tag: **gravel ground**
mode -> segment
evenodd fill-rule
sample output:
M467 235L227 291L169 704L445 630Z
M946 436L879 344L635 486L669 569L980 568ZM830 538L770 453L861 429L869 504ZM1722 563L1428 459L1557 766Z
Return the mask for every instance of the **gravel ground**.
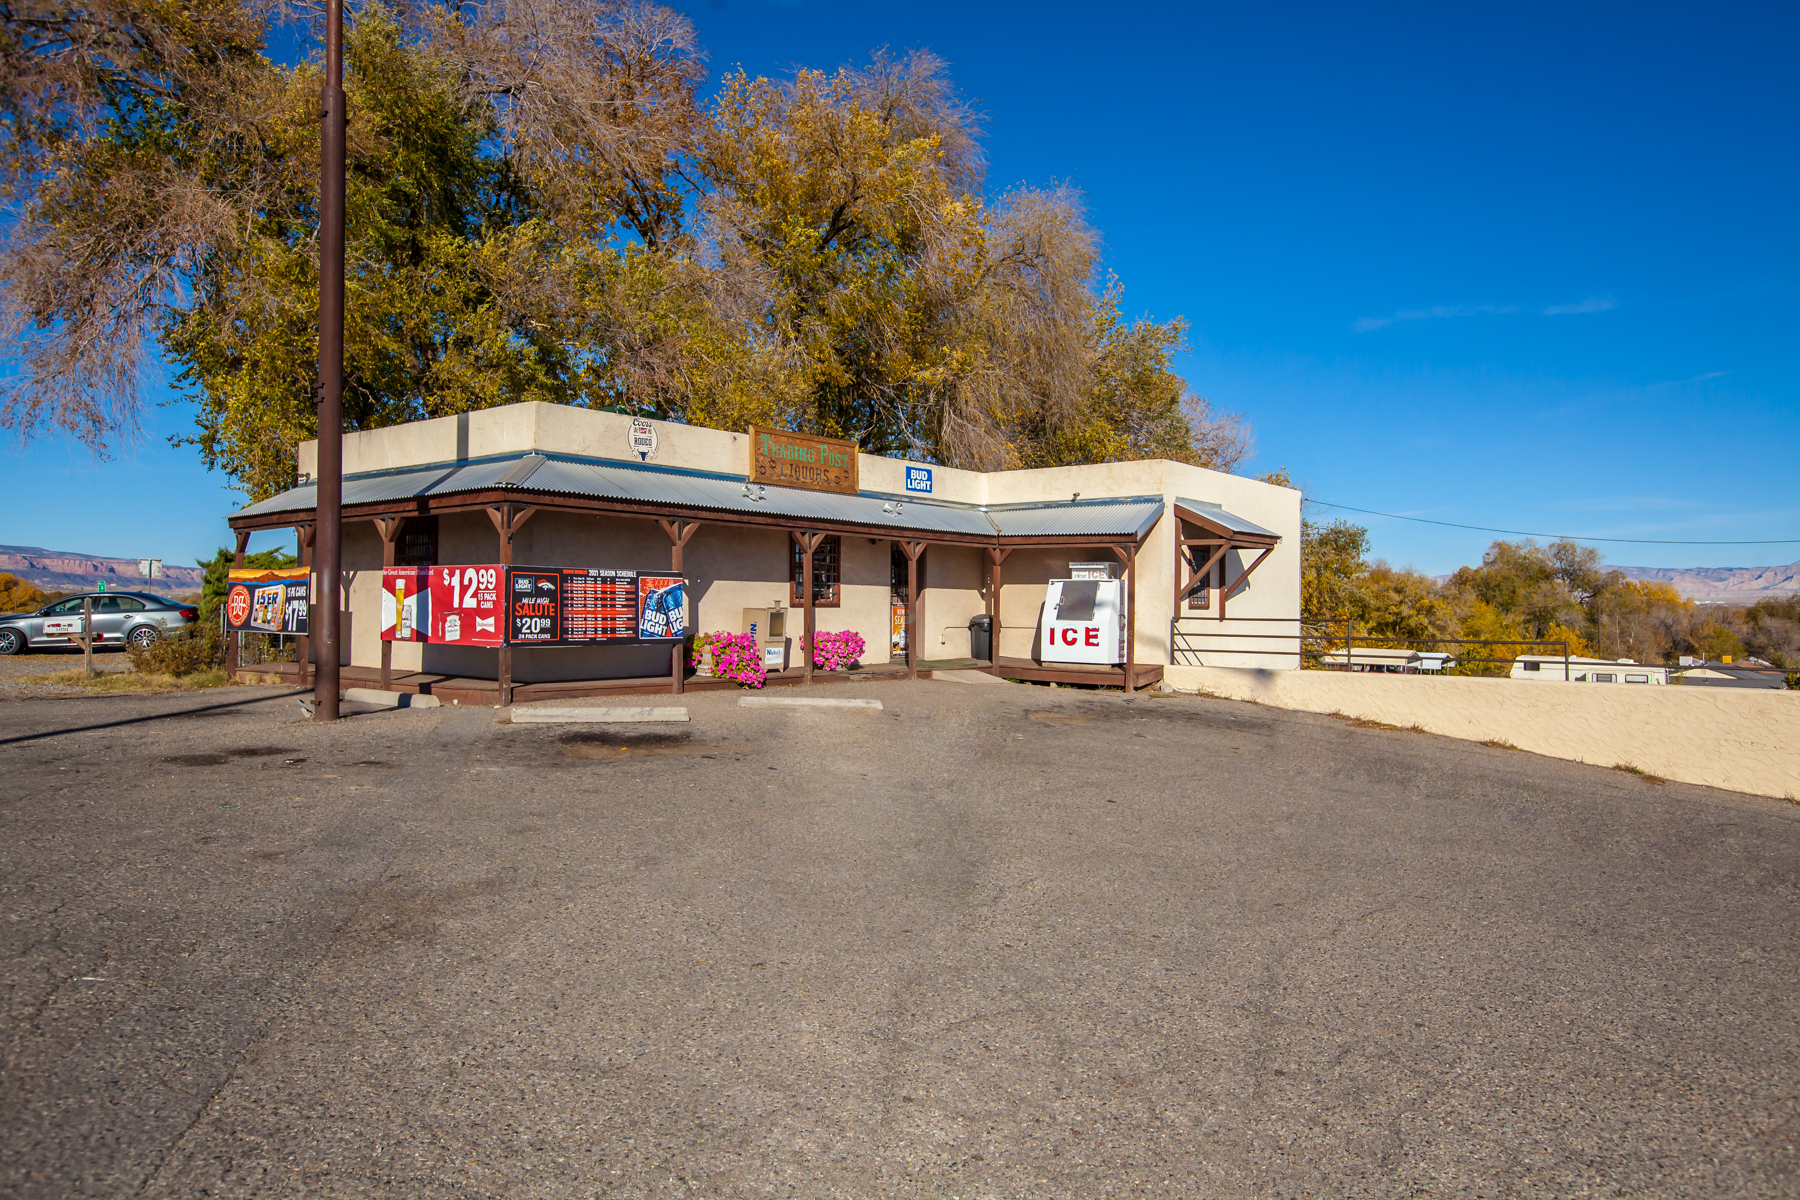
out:
M37 677L80 668L83 656L77 651L38 651L27 654L0 656L0 701L41 698L82 696L87 694L82 688L36 682ZM97 650L94 656L96 671L115 672L129 669L123 650Z
M882 711L744 709L726 692L685 696L689 725L614 729L512 724L490 709L393 710L319 727L274 688L0 703L0 976L7 1005L0 1051L0 1193L10 1197L682 1197L1795 1196L1800 1188L1800 807L1432 737L1225 702L921 682L820 687L813 696L879 698Z

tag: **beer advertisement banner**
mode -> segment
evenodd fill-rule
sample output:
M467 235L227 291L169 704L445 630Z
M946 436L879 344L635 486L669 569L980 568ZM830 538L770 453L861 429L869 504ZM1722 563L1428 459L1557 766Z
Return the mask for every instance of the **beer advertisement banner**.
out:
M562 641L560 591L561 573L560 569L508 568L506 635L509 643L515 645L554 644Z
M501 585L502 567L497 564L430 567L429 598L427 602L428 636L423 640L439 644L487 647L498 647L505 644L504 610L505 606Z
M584 569L564 568L562 572L563 639L571 645L635 640L637 636L637 572L627 570Z
M430 626L430 571L427 567L383 567L381 610L381 638L386 641L427 642Z
M686 636L685 579L680 575L639 573L630 569L511 568L509 637L513 645L579 646L679 640Z
M685 582L682 576L641 574L637 578L637 638L646 641L676 641L686 637Z
M308 606L310 594L310 577L307 571L297 568L282 569L233 569L229 571L226 604L227 628L234 632L256 632L291 635L305 635L308 630Z
M683 575L609 569L469 565L426 568L383 568L382 638L468 646L568 646L677 641L688 633Z

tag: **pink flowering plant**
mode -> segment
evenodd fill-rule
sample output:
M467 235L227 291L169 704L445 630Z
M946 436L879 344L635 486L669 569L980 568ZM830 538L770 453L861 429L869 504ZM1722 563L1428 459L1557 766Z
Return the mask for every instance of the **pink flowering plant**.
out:
M694 643L696 655L710 653L713 664L713 672L716 677L731 680L749 688L762 688L767 675L762 662L761 650L754 635L715 632L697 636Z
M831 671L842 670L856 662L865 651L866 647L863 637L854 631L840 631L815 634L813 649L813 663L815 668Z

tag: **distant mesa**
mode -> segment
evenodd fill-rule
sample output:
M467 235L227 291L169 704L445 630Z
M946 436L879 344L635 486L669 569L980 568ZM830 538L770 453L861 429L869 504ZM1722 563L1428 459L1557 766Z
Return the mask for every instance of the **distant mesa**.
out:
M148 580L140 576L138 559L110 558L65 551L51 551L38 547L0 545L0 572L13 575L45 591L64 592L92 590L104 581L110 589L136 591L168 596L189 594L200 590L204 572L196 566L178 566L164 560L162 577Z
M1784 566L1725 568L1663 568L1621 567L1615 568L1631 580L1670 585L1685 598L1700 603L1733 604L1751 604L1761 600L1781 597L1800 591L1800 561Z

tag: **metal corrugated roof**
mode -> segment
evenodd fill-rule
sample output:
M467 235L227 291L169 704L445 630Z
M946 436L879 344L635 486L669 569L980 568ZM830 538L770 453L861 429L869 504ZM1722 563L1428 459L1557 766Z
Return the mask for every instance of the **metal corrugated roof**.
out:
M568 459L531 453L458 464L444 464L346 477L342 504L348 506L498 488L726 512L773 514L802 521L823 521L974 538L1055 537L1141 538L1163 513L1161 497L1107 498L1083 501L1002 506L984 510L980 507L864 493L854 496L792 488L746 484L741 478L626 462ZM236 516L253 517L316 508L316 486L308 484L245 507Z
M1248 520L1231 513L1214 503L1177 498L1175 503L1224 528L1231 532L1279 539L1279 535Z
M452 465L442 465L347 477L342 490L345 506L515 486L529 491L730 512L777 514L803 520L831 521L982 538L994 537L995 527L978 508L866 494L851 496L774 486L747 485L743 479L627 463L561 459L534 454ZM246 507L234 515L246 517L315 509L316 486L308 483Z
M753 485L736 478L619 463L551 459L529 477L529 490L732 512L779 514L804 520L830 521L990 538L995 530L978 509L861 494L855 496L775 486Z
M503 478L521 460L514 458L460 464L446 464L346 477L343 483L342 504L347 506L482 489L500 486ZM307 483L241 509L235 516L253 516L312 509L317 505L316 485Z
M1160 496L1011 506L990 508L987 515L1003 537L1083 536L1141 538L1163 513L1164 503Z

